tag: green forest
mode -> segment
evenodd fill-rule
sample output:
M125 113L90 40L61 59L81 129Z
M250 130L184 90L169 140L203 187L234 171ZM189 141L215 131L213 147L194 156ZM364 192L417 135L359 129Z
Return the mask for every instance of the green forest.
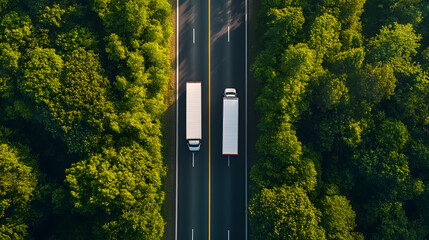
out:
M163 214L165 194L163 190L166 172L162 156L162 115L165 110L164 96L170 77L169 42L172 35L171 6L167 0L0 0L0 239L142 239L153 240L162 238L165 224Z
M256 109L260 119L258 125L260 136L256 145L258 158L250 173L252 195L249 203L250 229L251 239L261 240L288 239L340 240L357 239L392 240L416 240L429 239L429 17L429 0L260 0L257 31L260 49L250 70L258 85Z

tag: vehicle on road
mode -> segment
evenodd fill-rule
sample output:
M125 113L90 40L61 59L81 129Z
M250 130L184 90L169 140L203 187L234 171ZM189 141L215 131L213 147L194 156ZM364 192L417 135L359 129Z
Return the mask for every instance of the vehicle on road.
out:
M232 88L226 88L224 92L223 103L223 117L222 150L222 155L238 155L238 128L239 106L239 99L237 96L236 89Z
M200 150L202 135L202 109L201 102L202 104L201 95L201 82L187 82L186 85L186 138L189 150L193 152Z

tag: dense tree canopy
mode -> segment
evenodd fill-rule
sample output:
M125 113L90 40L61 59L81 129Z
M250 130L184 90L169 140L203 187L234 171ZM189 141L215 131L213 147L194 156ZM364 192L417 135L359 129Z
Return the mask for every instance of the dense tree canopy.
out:
M0 239L159 239L163 237L165 223L161 211L164 201L163 182L166 172L162 162L161 147L161 116L165 109L164 96L170 73L169 53L169 42L172 31L170 19L171 7L167 0L104 0L86 1L24 0L14 1L0 0Z
M325 239L325 235L324 230L317 225L320 221L320 213L311 203L303 189L294 186L290 187L284 187L269 189L264 189L257 195L253 198L249 204L249 213L252 217L251 222L254 227L254 238L271 240L278 239L316 239L320 240Z
M165 173L164 171L156 172L163 168L161 162L151 162L149 153L137 144L134 145L129 147L123 147L118 153L113 149L106 149L103 153L92 156L89 159L73 164L71 168L67 170L66 182L71 190L71 200L77 211L84 213L97 213L101 209L109 216L113 217L115 220L106 223L103 227L107 234L114 238L125 239L138 239L144 237L144 239L157 239L162 237L163 230L162 217L159 212L148 211L147 209L157 209L162 205L164 194L160 194L161 178ZM127 224L137 224L129 230Z
M325 230L327 234L327 239L363 239L363 237L360 233L354 232L354 228L356 227L355 218L356 215L351 206L349 201L344 196L334 195L328 195L322 201L322 219L321 224Z
M429 2L425 0L409 1L344 0L296 1L284 1L262 0L258 28L262 48L251 68L254 77L259 84L256 105L260 117L258 126L261 133L257 143L258 159L251 169L252 195L249 206L251 234L256 239L312 239L306 230L319 229L325 236L318 235L317 239L427 239L429 235L428 207L429 113L428 49L429 39L427 24L429 17ZM306 211L316 213L311 227L304 221L291 218L305 215L296 197L296 189L300 189L299 199L306 199ZM289 234L289 227L298 231L298 235Z
M30 203L34 198L36 193L37 177L38 171L36 167L35 160L30 154L30 150L26 147L17 143L12 143L7 140L7 136L11 134L9 129L0 128L0 237L3 239L24 239L28 233L27 231L30 211L29 209Z

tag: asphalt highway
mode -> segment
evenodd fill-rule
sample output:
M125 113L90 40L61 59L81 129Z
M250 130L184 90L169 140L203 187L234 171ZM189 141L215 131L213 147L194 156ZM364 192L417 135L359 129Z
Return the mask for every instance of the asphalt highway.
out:
M197 240L204 239L222 240L237 239L242 240L246 238L245 215L246 204L245 163L245 105L246 101L245 76L245 0L223 0L219 1L197 0L178 0L179 9L178 34L178 106L177 183L177 240ZM240 99L239 112L239 156L230 156L230 162L227 156L223 156L221 151L222 141L222 100L224 88L235 88ZM203 131L201 151L192 154L188 149L186 143L186 102L185 85L186 81L202 81L202 120ZM210 42L209 39L209 20L210 22Z

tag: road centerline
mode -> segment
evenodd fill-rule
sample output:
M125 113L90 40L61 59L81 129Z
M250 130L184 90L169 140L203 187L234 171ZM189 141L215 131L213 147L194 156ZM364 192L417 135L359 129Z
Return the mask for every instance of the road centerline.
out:
M212 239L211 238L211 89L211 57L211 20L210 22L211 17L211 13L210 8L211 2L212 1L208 0L208 82L209 100L208 98L209 106L209 137L209 180L208 178L209 186L209 196L208 203L209 201L208 212L208 240Z

